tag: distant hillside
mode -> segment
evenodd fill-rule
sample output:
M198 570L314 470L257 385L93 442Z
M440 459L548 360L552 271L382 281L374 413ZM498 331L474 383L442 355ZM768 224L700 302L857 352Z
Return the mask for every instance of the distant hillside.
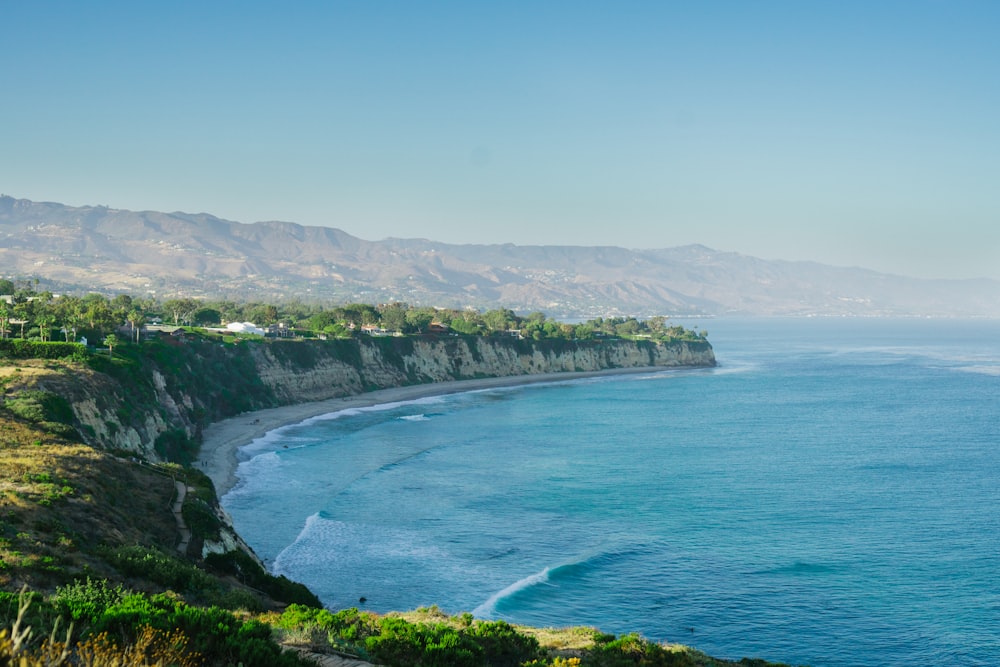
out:
M372 302L404 301L416 305L487 308L506 307L522 313L538 310L563 318L616 315L701 315L1000 316L1000 283L989 280L923 280L804 262L768 261L697 245L657 250L633 250L613 247L485 245L453 245L420 239L362 240L337 229L282 222L236 223L205 214L137 212L101 207L73 207L0 196L0 267L8 277L36 277L56 282L65 289L85 289L258 300L288 299Z

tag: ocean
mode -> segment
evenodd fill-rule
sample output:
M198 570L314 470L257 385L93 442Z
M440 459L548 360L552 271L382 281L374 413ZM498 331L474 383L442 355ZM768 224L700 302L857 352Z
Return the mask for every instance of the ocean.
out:
M684 324L707 329L720 366L477 391L331 414L271 433L240 451L239 483L222 501L238 529L273 571L305 583L331 608L360 607L382 612L436 604L445 611L539 626L591 625L612 633L638 632L649 639L684 643L721 658L752 657L809 665L999 665L1000 650L1000 321L846 319L719 319Z

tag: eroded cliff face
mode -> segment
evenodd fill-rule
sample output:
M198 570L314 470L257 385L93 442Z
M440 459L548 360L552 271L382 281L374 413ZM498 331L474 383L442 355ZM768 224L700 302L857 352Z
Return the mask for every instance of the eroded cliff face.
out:
M223 346L216 342L192 340L183 344L150 342L137 363L140 367L128 377L115 378L101 373L83 372L70 398L82 435L95 446L127 451L151 460L183 460L194 451L201 429L212 421L251 410L350 395L381 388L473 378L647 367L715 366L714 352L708 342L679 342L665 345L646 341L525 341L512 338L444 337L365 338L333 341L272 341Z
M534 374L646 367L715 366L714 352L709 344L683 342L667 345L638 341L579 342L446 337L429 338L377 339L356 341L358 358L337 354L336 348L324 347L322 342L288 343L315 347L305 366L300 359L291 359L282 354L285 350L276 344L256 346L254 352L260 379L284 404L327 399L369 390L413 384L490 377L504 377Z

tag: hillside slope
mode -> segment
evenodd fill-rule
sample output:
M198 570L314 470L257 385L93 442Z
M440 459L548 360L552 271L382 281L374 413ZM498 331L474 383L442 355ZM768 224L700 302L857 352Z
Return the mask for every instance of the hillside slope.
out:
M994 280L923 280L804 262L768 261L697 245L653 250L579 246L453 245L421 239L362 240L338 229L281 222L236 223L205 214L138 212L96 206L75 207L5 197L0 197L0 262L11 277L37 277L52 281L56 291L75 288L175 296L202 296L243 300L301 300L380 303L398 301L425 306L490 308L502 307L525 313L540 310L559 318L586 318L613 315L707 315L1000 316L1000 290Z

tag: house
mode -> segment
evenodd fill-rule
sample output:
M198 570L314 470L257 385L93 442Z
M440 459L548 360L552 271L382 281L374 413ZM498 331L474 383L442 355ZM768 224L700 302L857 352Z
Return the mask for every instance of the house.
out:
M279 322L279 323L268 326L265 334L267 337L280 338L292 338L295 334L291 327L284 322Z
M265 330L258 327L254 324L250 322L232 322L226 325L226 330L231 333L249 334L262 336L266 335Z

